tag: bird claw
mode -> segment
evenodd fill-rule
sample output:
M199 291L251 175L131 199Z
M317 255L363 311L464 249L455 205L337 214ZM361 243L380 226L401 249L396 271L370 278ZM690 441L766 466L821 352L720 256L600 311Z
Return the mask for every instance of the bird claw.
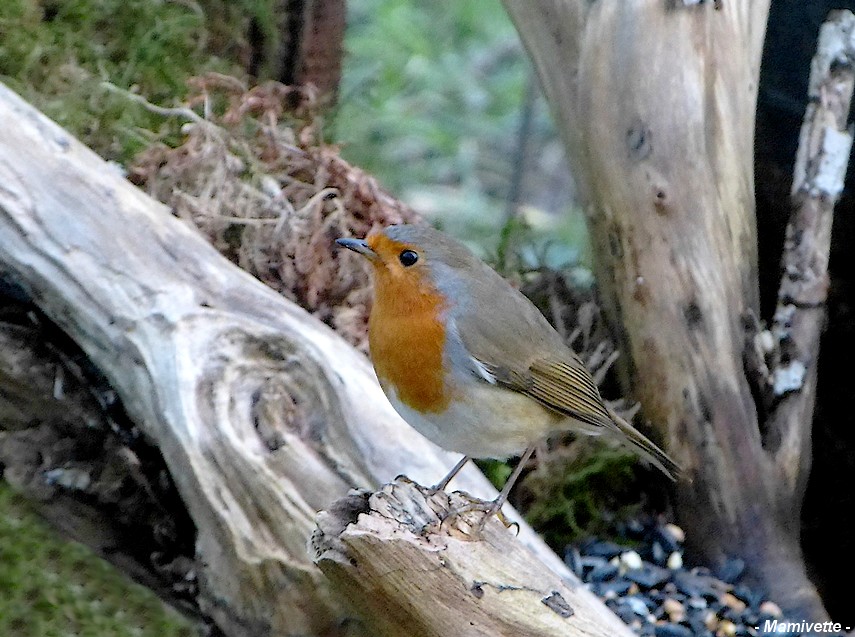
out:
M440 529L449 526L457 526L457 521L463 521L469 529L467 535L476 540L483 539L483 532L490 518L495 515L506 529L515 526L518 534L520 528L518 523L509 520L501 510L501 503L493 501L474 500L463 506L452 510L441 520ZM472 524L469 519L464 518L466 513L479 512L484 513L476 524Z
M520 528L521 528L519 523L515 521L511 520L500 510L496 512L497 519L503 524L506 529L511 529L509 528L515 527L515 535L519 536Z

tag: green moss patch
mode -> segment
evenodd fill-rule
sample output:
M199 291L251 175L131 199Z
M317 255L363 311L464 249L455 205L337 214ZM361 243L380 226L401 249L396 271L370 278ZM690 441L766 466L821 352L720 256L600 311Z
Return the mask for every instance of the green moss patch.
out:
M0 482L0 635L27 637L192 637L198 634L189 622L162 602L147 589L130 581L109 564L81 545L63 540L34 514L22 499Z

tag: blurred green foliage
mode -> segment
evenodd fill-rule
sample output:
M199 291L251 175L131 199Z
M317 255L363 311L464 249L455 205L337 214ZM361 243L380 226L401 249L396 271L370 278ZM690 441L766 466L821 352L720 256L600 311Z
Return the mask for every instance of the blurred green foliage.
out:
M420 3L395 0L362 0L350 3L346 60L335 137L344 144L344 153L350 160L380 177L382 182L395 192L405 192L420 183L451 183L482 182L499 196L506 194L507 174L487 175L478 155L488 149L509 151L508 144L518 123L519 109L529 70L514 29L497 0L449 3L432 7ZM499 163L495 173L502 173L506 168Z
M513 26L498 0L430 4L397 0L351 0L349 7L345 65L339 104L332 120L330 137L341 144L344 157L379 177L383 184L443 228L464 239L484 256L494 257L501 229L509 220L507 204L513 172L524 169L522 201L532 233L527 238L529 268L540 255L552 266L587 262L587 236L581 214L572 208L570 198L557 196L558 205L546 211L542 200L557 197L546 191L566 189L569 179L551 119L533 81L533 72ZM519 162L518 131L528 90L535 96L524 167ZM535 255L530 246L543 246L548 236L553 246ZM555 176L558 183L548 181L543 173Z
M110 565L82 546L62 539L35 516L19 496L14 495L9 487L0 482L0 635L14 637L188 637L196 635L195 629L175 611L165 605L147 589L130 582Z

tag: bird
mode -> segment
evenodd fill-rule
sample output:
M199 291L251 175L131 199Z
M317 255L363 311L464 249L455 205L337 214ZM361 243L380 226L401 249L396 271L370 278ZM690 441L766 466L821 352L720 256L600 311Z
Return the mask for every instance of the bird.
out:
M496 499L486 506L484 520L500 510L538 443L555 433L566 432L611 438L651 463L675 481L681 469L668 455L605 404L590 371L530 300L457 240L427 225L403 224L373 229L364 239L341 237L335 243L368 259L373 282L373 302L368 323L370 357L382 390L398 414L417 431L443 449L464 455L432 491L444 490L469 459L522 457Z

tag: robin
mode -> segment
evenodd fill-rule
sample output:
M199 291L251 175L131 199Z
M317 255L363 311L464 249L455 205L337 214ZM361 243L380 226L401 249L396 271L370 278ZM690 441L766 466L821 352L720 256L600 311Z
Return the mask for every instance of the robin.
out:
M486 510L485 518L499 511L538 442L554 433L568 431L589 435L610 437L652 463L673 480L680 468L659 448L604 404L593 378L579 358L531 302L459 242L428 226L396 225L371 232L365 239L339 238L336 243L365 257L373 267L374 301L369 320L369 343L371 358L382 389L398 413L418 431L443 449L464 453L464 457L434 489L444 489L470 458L506 458L521 454L521 460L495 500Z

